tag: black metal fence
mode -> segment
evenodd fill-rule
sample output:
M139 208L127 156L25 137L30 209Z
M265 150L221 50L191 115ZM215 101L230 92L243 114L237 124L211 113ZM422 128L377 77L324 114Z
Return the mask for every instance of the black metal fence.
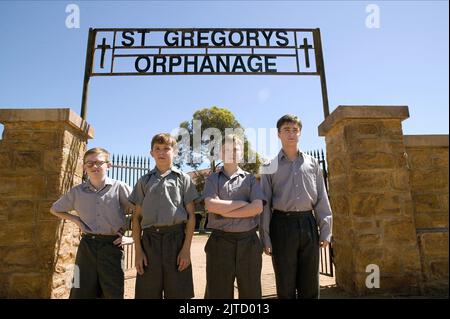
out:
M107 175L111 178L122 181L133 187L141 176L147 173L152 168L151 165L150 157L125 156L121 155L112 155L112 166ZM331 244L326 248L320 249L320 274L333 277L334 276L333 261L333 252ZM326 189L328 189L327 176L327 169L325 157L323 150L306 151L305 153L316 158L319 162L323 171ZM124 269L129 269L134 268L134 244L130 244L124 246L124 256L125 254ZM129 226L126 235L131 236L131 216L127 214L128 226Z

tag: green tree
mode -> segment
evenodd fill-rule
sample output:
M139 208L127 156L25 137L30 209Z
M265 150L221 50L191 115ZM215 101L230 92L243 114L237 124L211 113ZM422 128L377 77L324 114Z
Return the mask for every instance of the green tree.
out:
M178 150L178 160L175 165L180 166L184 164L190 166L196 171L198 171L198 167L208 158L208 155L212 155L213 150L210 144L215 142L213 139L209 141L202 141L201 144L200 152L195 152L193 147L194 121L195 120L201 121L201 127L200 136L202 136L204 131L209 128L217 128L224 137L226 128L238 129L244 129L236 119L234 115L229 109L212 106L214 107L201 109L194 112L191 120L180 123L180 128L186 129L189 133L189 146L185 146L181 145ZM241 168L252 173L257 173L261 164L260 155L250 148L252 147L246 139L244 142L244 163L240 164ZM213 159L210 163L211 172L215 171L218 165L218 163ZM197 156L201 158L201 163L194 163L193 158ZM183 152L187 152L188 156L185 158L180 154L187 154ZM256 158L254 161L249 163L248 159Z

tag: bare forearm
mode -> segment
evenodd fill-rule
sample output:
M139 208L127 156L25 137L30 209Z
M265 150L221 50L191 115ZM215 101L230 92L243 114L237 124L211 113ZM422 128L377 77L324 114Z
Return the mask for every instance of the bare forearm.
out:
M254 200L253 202L245 206L235 210L222 215L222 216L230 218L240 218L253 217L260 214L262 212L263 208L262 201L260 200Z
M190 249L193 236L195 227L195 207L192 203L192 205L187 204L186 209L188 213L188 220L186 224L185 233L185 239L183 244L183 248L188 249Z
M57 217L62 219L65 220L73 221L74 222L78 217L74 215L67 212L56 212L55 210L51 209L50 210L51 214L52 214Z
M140 222L142 217L141 216L141 212L140 207L137 206L135 211L133 215L132 216L132 235L135 245L135 249L138 250L142 250L141 241L141 226Z
M208 211L209 212L221 215L241 208L249 204L248 202L239 200L223 200L216 198L207 198L205 201L205 207Z

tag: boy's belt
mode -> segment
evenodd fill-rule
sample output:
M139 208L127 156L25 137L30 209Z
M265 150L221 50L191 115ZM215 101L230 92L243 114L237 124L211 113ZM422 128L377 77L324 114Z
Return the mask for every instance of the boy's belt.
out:
M150 226L143 229L143 232L162 233L163 233L180 230L184 230L185 228L185 223L182 223L173 225L165 226Z
M306 211L286 211L274 210L273 213L275 214L287 216L303 214L311 214L312 212L312 210Z
M112 235L94 234L82 233L82 235L81 235L83 238L96 239L114 240L118 238L118 235Z

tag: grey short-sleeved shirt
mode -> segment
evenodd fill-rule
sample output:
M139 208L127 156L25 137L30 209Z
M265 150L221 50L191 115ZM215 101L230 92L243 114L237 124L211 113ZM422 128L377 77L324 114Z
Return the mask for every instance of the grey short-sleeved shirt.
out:
M332 231L332 214L325 186L322 172L318 160L306 154L299 152L297 158L292 161L287 158L282 149L276 158L273 159L271 165L276 161L278 166L276 172L269 174L261 174L261 186L264 193L267 198L267 203L261 216L260 227L260 232L265 248L271 248L271 242L269 233L272 210L289 211L305 211L314 210L314 214L318 225L320 229L320 240L326 240L330 243Z
M213 198L217 197L223 200L239 200L246 201L250 203L254 200L262 200L265 204L265 197L259 184L254 175L253 175L239 168L233 175L229 177L222 171L211 174L206 180L203 195L204 198L210 197ZM210 212L208 216L208 228L216 229L228 232L243 232L248 231L258 226L259 216L244 218L229 218Z
M131 207L127 199L132 190L126 183L107 178L104 186L101 190L97 191L89 181L83 183L72 188L68 193L63 196L52 205L52 209L57 212L61 212L76 211L81 220L87 225L90 230L89 233L94 234L115 235L120 228L125 229L126 224L125 209Z
M130 202L141 207L142 220L140 225L143 229L152 226L168 226L182 223L187 221L188 215L185 205L193 201L198 198L198 193L189 175L182 172L173 166L169 171L161 175L155 166L155 168L139 179L134 188L132 193L129 197Z

